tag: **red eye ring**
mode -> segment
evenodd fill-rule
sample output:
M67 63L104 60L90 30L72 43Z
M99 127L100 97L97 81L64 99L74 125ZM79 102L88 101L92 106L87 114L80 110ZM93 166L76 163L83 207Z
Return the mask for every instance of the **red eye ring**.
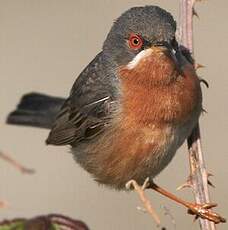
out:
M141 48L143 44L142 38L138 35L135 34L131 34L129 40L128 39L129 47L132 49L137 50Z

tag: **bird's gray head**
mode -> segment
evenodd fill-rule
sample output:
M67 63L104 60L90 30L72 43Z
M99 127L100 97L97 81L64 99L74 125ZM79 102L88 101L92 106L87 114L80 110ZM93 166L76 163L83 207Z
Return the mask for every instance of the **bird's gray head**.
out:
M109 33L104 43L103 48L103 52L107 59L117 66L125 65L135 58L134 57L142 51L154 45L171 44L175 37L176 23L173 18L171 14L157 6L147 6L143 7L135 7L130 9L125 12L116 20Z

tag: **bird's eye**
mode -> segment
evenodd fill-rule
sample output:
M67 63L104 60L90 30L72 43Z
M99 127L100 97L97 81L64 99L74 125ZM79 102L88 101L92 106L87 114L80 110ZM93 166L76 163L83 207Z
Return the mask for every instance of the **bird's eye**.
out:
M129 43L129 47L132 49L137 50L141 48L143 44L142 38L138 35L134 34L131 34L128 42Z

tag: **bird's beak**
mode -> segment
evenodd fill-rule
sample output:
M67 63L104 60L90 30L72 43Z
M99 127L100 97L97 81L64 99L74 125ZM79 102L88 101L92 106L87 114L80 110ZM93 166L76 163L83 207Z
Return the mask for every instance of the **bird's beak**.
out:
M156 47L161 47L163 52L170 57L173 61L175 65L178 72L183 76L183 72L182 68L183 64L183 60L182 55L178 44L175 39L174 41L170 42L159 42L154 45Z

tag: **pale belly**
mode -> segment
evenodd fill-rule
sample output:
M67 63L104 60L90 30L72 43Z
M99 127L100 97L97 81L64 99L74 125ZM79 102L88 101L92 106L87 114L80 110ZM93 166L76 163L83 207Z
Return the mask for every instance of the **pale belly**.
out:
M174 127L169 127L171 126L164 127L161 131L161 136L163 137L158 140L155 140L157 144L157 148L151 150L149 157L149 161L147 172L147 176L153 178L157 175L167 166L174 156L179 147L181 146L190 134L195 124L195 122L191 122L187 124ZM153 143L153 138L152 141Z
M154 126L138 129L130 129L122 131L113 129L113 133L109 128L109 133L105 133L98 138L89 148L81 145L80 151L78 148L72 149L77 162L90 173L91 173L95 180L102 184L104 184L117 189L124 189L127 182L132 179L136 180L139 184L143 184L144 180L148 177L153 178L163 170L168 164L171 161L177 150L183 143L190 134L197 121L198 117L192 119L184 124L174 127L167 125L159 129Z

